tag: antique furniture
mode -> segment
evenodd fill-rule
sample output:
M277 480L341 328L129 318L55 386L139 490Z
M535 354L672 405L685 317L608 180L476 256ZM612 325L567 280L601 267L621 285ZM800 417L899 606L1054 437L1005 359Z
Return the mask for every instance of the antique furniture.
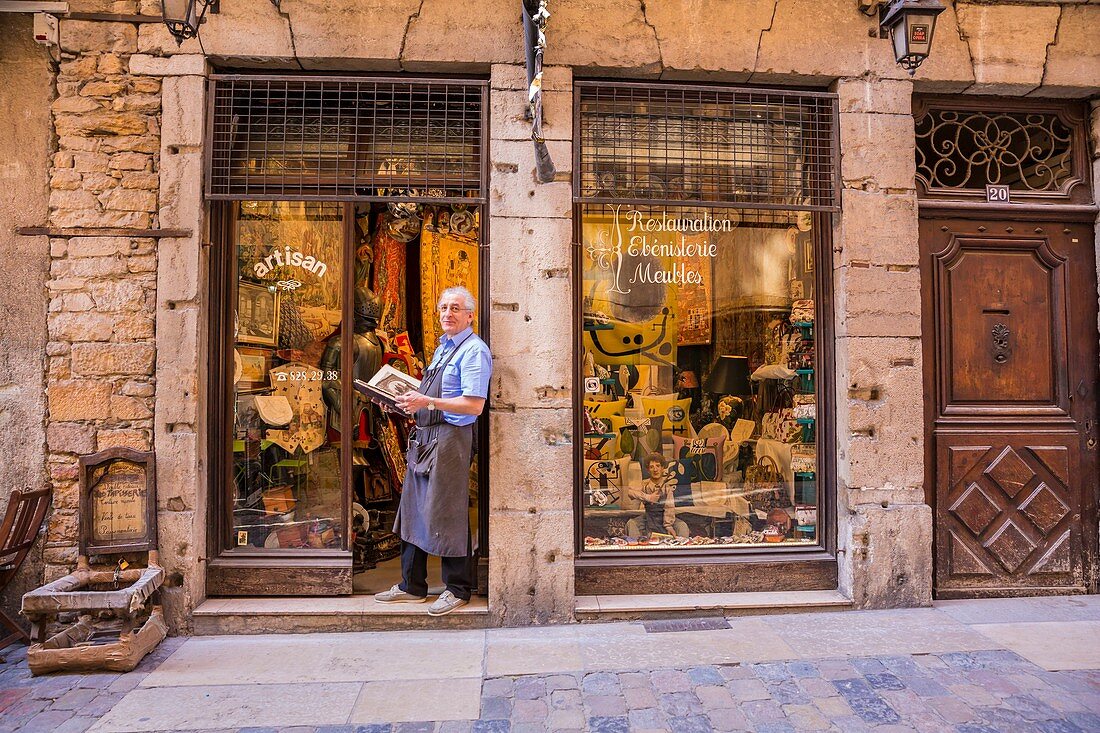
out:
M50 502L52 491L49 487L30 491L16 489L12 491L0 531L0 594L16 575L30 550L41 526ZM0 638L0 650L14 641L30 639L19 625L0 610L0 627L8 630L8 634Z
M57 671L109 670L119 672L130 671L168 634L157 592L166 577L158 562L154 454L123 448L114 448L81 458L79 558L76 571L24 595L21 609L32 625L28 664L34 675ZM123 556L146 551L148 559L147 568L131 568ZM113 566L91 566L91 557L118 556ZM50 627L58 622L63 627L55 633Z

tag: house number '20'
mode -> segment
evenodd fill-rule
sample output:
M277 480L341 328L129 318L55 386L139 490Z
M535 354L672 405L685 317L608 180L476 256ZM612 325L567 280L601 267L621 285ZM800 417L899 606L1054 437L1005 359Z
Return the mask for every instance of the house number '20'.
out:
M987 203L1010 203L1010 190L1008 185L986 185Z

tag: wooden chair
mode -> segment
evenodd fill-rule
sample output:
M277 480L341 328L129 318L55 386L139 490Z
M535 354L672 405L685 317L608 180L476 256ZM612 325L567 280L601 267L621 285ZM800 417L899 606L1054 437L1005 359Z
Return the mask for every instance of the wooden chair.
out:
M51 499L52 489L44 488L39 490L27 491L16 489L12 491L3 521L0 525L0 594L15 577L30 550L42 524ZM0 610L0 633L9 632L6 636L0 637L0 650L17 640L29 641L29 637L19 624Z

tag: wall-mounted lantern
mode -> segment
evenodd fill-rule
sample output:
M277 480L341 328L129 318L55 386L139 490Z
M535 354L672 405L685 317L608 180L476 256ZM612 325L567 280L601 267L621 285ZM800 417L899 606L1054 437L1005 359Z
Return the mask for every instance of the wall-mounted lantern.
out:
M164 22L170 32L179 44L188 39L196 37L200 26L208 9L214 7L213 12L217 13L217 5L219 0L162 0L162 10Z
M859 10L869 16L877 15L879 19L878 38L891 38L896 61L901 66L912 76L930 52L937 16L946 9L940 0L856 0Z

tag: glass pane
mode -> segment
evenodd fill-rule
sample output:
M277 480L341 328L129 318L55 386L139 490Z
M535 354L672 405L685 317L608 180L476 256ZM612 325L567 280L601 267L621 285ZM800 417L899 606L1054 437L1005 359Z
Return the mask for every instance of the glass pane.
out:
M340 548L342 544L343 491L341 479L339 434L331 429L339 424L341 358L339 352L342 303L344 225L342 204L295 202L241 202L236 226L237 298L234 322L233 426L231 447L233 480L229 487L232 518L230 546L277 548Z
M734 210L590 205L583 207L583 363L584 387L583 536L586 551L815 544L819 542L816 439L815 253L811 214L804 212L751 212Z

